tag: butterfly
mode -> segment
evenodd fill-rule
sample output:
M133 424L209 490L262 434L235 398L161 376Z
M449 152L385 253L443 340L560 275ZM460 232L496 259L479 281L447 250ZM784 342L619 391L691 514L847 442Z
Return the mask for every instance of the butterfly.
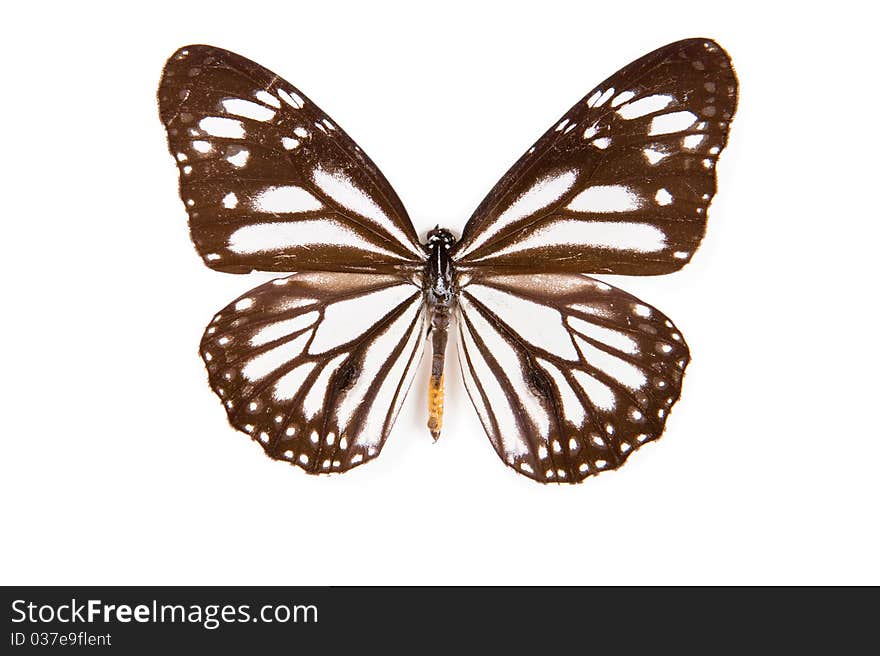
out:
M213 391L220 397L232 426L254 438L271 458L289 462L312 474L344 472L380 454L429 340L431 349L427 428L437 440L443 420L445 353L449 332L456 334L464 384L492 445L504 464L537 481L574 483L622 465L642 444L657 439L679 394L690 351L672 320L641 300L585 274L657 275L676 271L689 262L704 235L709 205L716 190L715 164L726 143L737 100L737 81L727 53L714 41L698 37L666 45L623 67L580 100L521 157L486 196L459 235L438 226L421 242L398 195L362 149L308 97L278 75L235 53L207 45L185 46L167 60L158 91L160 115L178 171L193 244L208 267L225 273L282 272L286 274L251 290L215 314L199 345Z

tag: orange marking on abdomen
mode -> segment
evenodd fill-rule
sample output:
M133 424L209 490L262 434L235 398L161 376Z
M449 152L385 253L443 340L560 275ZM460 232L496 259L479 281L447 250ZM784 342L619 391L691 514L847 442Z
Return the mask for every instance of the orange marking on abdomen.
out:
M435 442L439 437L443 421L444 397L444 378L442 374L437 378L431 376L429 384L428 397L428 410L429 412L428 427Z

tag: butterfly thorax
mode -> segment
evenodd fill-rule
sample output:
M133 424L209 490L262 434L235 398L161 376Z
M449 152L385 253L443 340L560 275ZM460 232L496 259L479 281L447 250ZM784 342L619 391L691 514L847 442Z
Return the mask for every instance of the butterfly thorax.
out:
M425 278L425 287L426 301L433 312L435 308L451 308L454 302L454 266L449 254L451 248L455 241L454 235L444 229L436 228L428 233L427 240L425 247L429 255L426 265Z
M456 238L448 231L438 227L428 233L426 247L428 254L425 273L425 298L430 316L430 332L432 344L432 361L429 388L428 408L429 412L428 427L434 439L438 439L442 425L444 391L443 390L443 376L448 329L451 313L456 297L456 291L454 283L454 265L449 253Z

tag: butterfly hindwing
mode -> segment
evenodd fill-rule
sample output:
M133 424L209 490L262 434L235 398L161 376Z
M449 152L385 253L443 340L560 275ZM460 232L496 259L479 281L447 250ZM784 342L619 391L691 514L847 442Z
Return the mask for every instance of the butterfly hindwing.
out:
M392 272L416 267L425 257L405 208L381 172L346 133L306 96L271 71L239 55L213 46L195 45L179 49L166 63L158 93L161 120L167 129L169 149L178 162L181 196L188 212L192 239L207 266L224 272L329 270Z
M716 190L715 163L725 145L737 98L737 82L728 57L718 44L706 39L689 39L662 47L621 69L578 102L509 170L472 215L453 254L460 266L537 270L534 262L540 262L540 271L642 275L667 273L678 269L688 262L704 235L707 209Z
M342 472L373 458L380 452L410 384L422 352L426 323L421 288L391 275L315 272L294 274L257 287L218 312L202 338L201 353L208 370L211 387L224 403L231 425L255 438L270 457L290 462L311 473Z
M679 396L682 378L689 357L687 346L675 326L664 315L625 292L586 276L574 274L485 275L463 280L459 303L459 354L466 387L498 456L517 471L541 482L576 482L602 471L619 467L634 450L661 435L670 409Z

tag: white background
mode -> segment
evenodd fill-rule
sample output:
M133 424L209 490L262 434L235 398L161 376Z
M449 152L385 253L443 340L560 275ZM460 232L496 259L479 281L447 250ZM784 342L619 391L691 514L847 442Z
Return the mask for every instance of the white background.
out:
M418 4L240 1L102 6L13 4L4 15L2 102L2 423L0 582L7 584L344 584L880 583L877 507L880 452L877 410L878 97L873 22L855 4L832 3L833 14L795 5L650 2L445 3L432 10ZM258 446L230 428L209 386L196 346L213 312L267 277L222 275L203 267L189 240L174 167L154 102L163 61L181 44L205 42L231 49L264 64L304 90L371 155L398 191L421 233L438 222L458 230L485 193L523 150L583 94L622 65L667 42L690 36L712 36L731 54L741 83L739 111L718 167L719 193L711 208L708 234L691 265L671 276L609 279L670 315L682 330L694 356L664 438L638 452L625 467L575 486L542 486L515 474L497 459L464 392L452 351L444 436L434 445L424 427L426 378L423 368L381 458L344 476L313 477L264 457Z

